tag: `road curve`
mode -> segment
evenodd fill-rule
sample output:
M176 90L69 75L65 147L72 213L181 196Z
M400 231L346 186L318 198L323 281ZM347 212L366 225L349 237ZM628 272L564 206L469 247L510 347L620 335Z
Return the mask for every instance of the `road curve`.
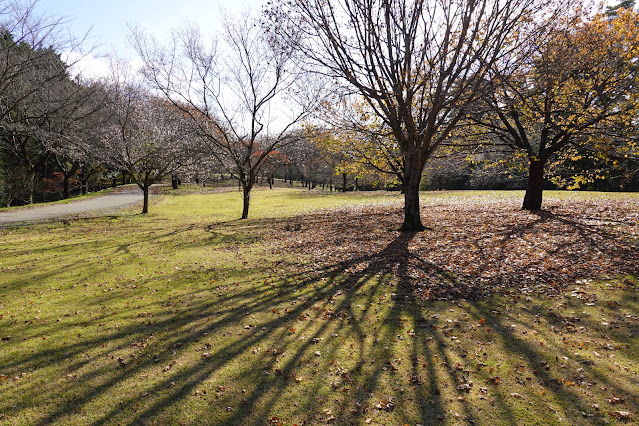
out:
M127 207L143 201L143 192L136 186L128 186L111 193L83 200L73 201L63 204L54 204L8 211L4 212L0 212L0 226L14 223L29 222L62 217L82 213L108 209L117 209Z

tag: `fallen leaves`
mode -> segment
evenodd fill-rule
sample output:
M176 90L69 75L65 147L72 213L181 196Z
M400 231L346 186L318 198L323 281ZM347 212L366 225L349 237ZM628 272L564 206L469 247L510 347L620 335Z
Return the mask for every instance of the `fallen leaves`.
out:
M625 399L621 397L615 396L613 395L611 398L607 399L607 402L612 405L620 404L621 403L625 402Z
M394 410L395 406L395 399L392 397L390 397L385 399L374 405L373 406L375 409L389 412Z
M292 374L288 377L292 380L297 383L300 383L304 381L304 377L300 376L299 376L295 373L290 373Z
M461 392L469 393L471 391L472 387L472 383L464 383L459 385L458 384L457 389L460 393Z
M335 421L337 419L333 416L333 412L332 409L323 409L322 412L324 416L323 418L326 423L331 423Z
M615 411L611 413L611 417L612 416L620 420L627 420L631 418L632 414L631 412L627 411Z
M364 274L392 274L397 281L410 285L417 297L435 299L478 299L514 286L524 292L555 293L562 288L585 278L622 275L639 270L639 253L630 241L639 234L639 214L633 202L608 200L609 208L601 210L601 201L563 201L560 207L550 206L550 210L536 213L523 212L512 201L460 203L424 210L423 221L434 229L422 233L412 234L388 231L401 221L401 208L390 205L355 207L327 213L307 214L290 220L304 224L304 233L274 232L272 245L275 253L310 255L317 275L339 269L354 280ZM323 314L324 319L334 319L339 313L328 311ZM576 294L587 303L595 303L594 299L583 294ZM606 221L595 220L599 211L606 215ZM520 300L517 293L513 298L513 304ZM312 275L313 271L305 271L305 275ZM483 317L478 323L485 325Z

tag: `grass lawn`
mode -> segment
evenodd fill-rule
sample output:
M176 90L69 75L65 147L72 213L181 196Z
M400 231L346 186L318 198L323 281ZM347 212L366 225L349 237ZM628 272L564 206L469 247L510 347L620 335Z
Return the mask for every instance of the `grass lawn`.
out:
M422 233L398 233L402 203L398 193L337 193L281 189L255 191L249 220L238 221L241 197L237 192L163 194L153 199L149 216L138 215L139 206L117 215L0 229L0 424L387 424L637 424L639 416L639 195L547 192L543 213L521 212L522 192L457 192L423 193L422 202L423 222L432 229Z

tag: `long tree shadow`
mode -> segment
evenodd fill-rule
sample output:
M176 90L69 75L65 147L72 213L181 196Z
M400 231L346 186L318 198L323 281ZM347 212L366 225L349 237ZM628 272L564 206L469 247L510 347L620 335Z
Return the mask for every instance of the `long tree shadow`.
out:
M452 363L444 349L446 345L439 334L430 332L437 328L424 315L423 307L415 303L415 290L409 266L416 261L421 268L438 270L437 266L415 257L407 247L416 233L401 233L382 250L320 269L314 272L329 283L333 283L332 292L323 296L329 305L335 294L343 297L331 308L331 313L341 319L332 330L332 321L325 321L287 361L281 370L280 378L256 389L247 400L256 402L265 391L275 390L261 412L257 413L251 409L239 411L229 420L234 424L243 424L251 416L263 417L268 415L270 409L285 392L291 391L287 382L303 357L317 347L326 350L328 360L340 359L344 335L350 335L357 344L357 357L344 366L329 363L323 369L333 381L330 387L341 392L337 410L322 414L323 398L313 398L312 395L321 395L325 382L317 380L307 398L301 402L300 411L306 413L305 422L313 423L335 419L339 422L357 421L358 416L369 415L376 410L393 411L397 421L417 421L423 424L439 424L445 417L444 403L441 398L442 384L449 380L456 386L465 382L463 376L452 373L443 378L439 374L433 360L439 358L448 369L452 369ZM376 321L379 325L372 335L366 335L368 317L377 298L388 306L381 317L377 317ZM402 406L407 393L416 403L419 419L409 412L403 413ZM343 332L329 344L313 345L319 338L338 330ZM400 366L401 360L399 353L405 353L405 339L411 339L407 366ZM471 423L476 420L474 411L466 404L464 418ZM299 282L303 286L318 284L316 278ZM370 403L373 395L380 401L376 404ZM366 295L362 301L360 293L364 290ZM303 277L292 276L294 282ZM433 345L425 345L425 341L432 341ZM362 309L357 311L356 302ZM407 381L402 374L408 374ZM410 391L403 386L411 386Z
M329 335L339 333L341 338L351 335L357 343L355 367L336 376L351 388L353 396L346 394L334 415L341 417L354 416L349 410L359 405L360 414L369 410L366 406L370 393L379 392L386 395L387 403L384 409L392 409L394 399L400 400L396 389L385 389L388 383L380 384L380 377L398 368L392 365L397 333L404 328L402 315L414 315L413 324L423 320L418 309L406 302L411 300L410 278L404 271L409 254L407 246L414 235L402 234L381 252L322 271L322 277L291 276L288 281L263 291L244 286L213 301L196 299L197 293L189 293L190 306L179 311L179 315L167 313L146 324L142 321L126 327L113 328L87 338L71 341L56 349L38 351L2 368L15 369L38 365L62 356L79 360L66 367L84 383L99 382L87 392L68 401L43 417L39 423L48 424L61 421L94 401L105 397L118 388L168 363L168 370L153 373L164 376L151 386L145 388L145 393L154 396L144 409L136 410L134 418L128 418L127 422L146 422L162 416L173 407L190 398L197 389L217 375L225 376L230 366L259 346L282 342L270 353L262 352L243 373L268 371L246 395L243 407L237 409L224 421L237 424L269 414L271 407L293 390L295 379L291 379L298 364L314 358L315 349L322 350L322 361L317 366L318 376L312 380L308 398L300 402L300 412L306 413L307 421L316 421L321 414L319 402L310 395L324 388L323 374L332 368L327 360L341 358L339 339L330 339ZM207 356L183 369L173 366L169 360L182 357L187 347L192 350L207 338L245 322L246 318L287 304L300 293L305 301L271 318L258 321L227 344L205 345ZM288 338L288 328L308 310L308 305L317 304L322 319L319 327L314 327L311 320L306 321L310 335L300 345ZM131 415L130 408L142 399L137 391L130 396L119 398L118 404L108 411L100 414L96 424ZM423 405L422 421L441 417L442 407L437 397L437 378L431 375L429 379L430 405ZM385 308L380 314L381 327L371 336L365 336L369 327L362 327L363 317L370 312L381 291ZM89 372L85 369L107 355L114 353L132 352L130 359L119 355L109 363ZM54 335L74 323L43 325L41 334ZM366 269L344 276L344 269L361 261L369 263ZM361 312L355 312L354 299L367 307ZM360 291L366 291L365 302L361 300ZM393 388L402 385L401 380L396 379ZM99 304L109 305L109 300L103 298ZM395 275L402 277L397 283L392 279ZM217 400L222 403L227 399L221 395ZM106 316L94 319L106 322ZM306 333L303 325L297 333ZM430 358L430 354L423 353L424 360ZM42 392L49 394L54 392L52 388ZM151 281L137 285L153 285ZM415 357L422 351L415 348ZM287 353L285 361L279 357ZM396 416L402 411L398 406ZM87 326L81 322L75 326Z
M606 364L595 361L600 355L596 352L609 353L613 346L608 342L598 342L592 338L592 331L600 327L598 319L584 313L576 318L547 309L531 308L527 317L522 318L521 309L517 309L517 315L509 314L508 307L504 305L501 311L496 311L494 306L483 303L477 303L472 306L471 314L475 321L490 325L492 345L497 345L500 351L513 357L519 364L509 365L515 372L516 384L535 407L557 413L558 417L567 416L575 418L593 419L589 423L599 424L607 421L591 394L591 388L597 387L605 391L607 396L623 395L631 404L639 402L638 381L630 375L623 380L611 373ZM494 380L489 380L495 384L492 388L497 406L502 410L510 409L513 393L503 392ZM632 358L632 353L626 354L626 358ZM536 336L532 340L530 334Z
M362 423L364 418L382 422L436 424L446 421L476 423L490 403L471 399L490 393L503 420L513 423L519 418L510 402L511 392L502 392L494 373L487 372L486 359L460 337L474 330L471 325L486 321L493 329L489 343L520 360L534 375L535 383L543 383L546 396L531 397L531 401L551 409L556 406L575 416L592 411L577 388L558 382L558 371L546 369L547 347L536 347L515 332L523 319L493 313L494 307L477 302L471 305L469 318L440 320L435 299L469 299L485 294L468 281L490 271L493 266L484 261L473 275L462 274L441 259L448 254L450 262L464 263L448 253L447 229L428 234L387 233L389 221L374 213L361 212L354 218L345 217L321 238L305 230L326 225L326 217L306 215L299 229L274 220L253 221L254 230L263 232L239 243L232 238L244 224L231 223L212 226L196 239L184 237L174 242L175 250L188 250L216 242L217 248L239 250L254 241L264 241L269 230L279 230L263 262L251 265L259 282L243 282L233 266L216 272L226 280L205 288L194 284L208 281L209 271L189 271L191 284L180 291L166 292L161 299L133 301L131 310L113 315L101 307L117 304L119 298L128 296L124 289L106 293L84 305L96 315L39 324L30 339L65 333L65 328L85 328L93 333L52 348L35 348L32 353L14 360L2 359L2 371L35 370L54 359L64 365L66 378L24 385L29 396L37 386L45 397L59 393L60 405L41 414L39 424L63 423L99 401L114 400L109 409L92 415L92 424L175 422L184 414L191 423L241 424L277 420L277 408L288 404L299 422ZM522 241L551 222L568 226L579 239L558 242L554 255L568 253L583 240L591 241L590 248L611 257L616 247L600 241L617 242L616 237L555 215L543 213L530 222L487 235L456 235L457 242L465 238L475 250L475 259L496 258L497 264L507 264L513 240ZM638 398L636 391L616 382L586 362L569 374L583 374L614 392ZM159 278L138 279L132 294L141 297L183 277L179 271ZM537 260L512 270L503 282L510 286L510 279L540 265ZM551 325L556 319L547 311L531 311L530 316ZM365 226L366 233L345 233L355 220L375 226ZM147 237L151 242L177 238L177 230ZM552 352L574 359L569 347L552 346ZM17 395L13 403L25 408L35 403ZM555 331L537 330L548 341L555 341ZM584 327L595 328L597 319L581 317ZM629 251L621 266L628 266L638 257ZM11 412L7 399L0 399L0 412ZM73 267L93 270L95 263L77 263ZM16 289L28 284L21 280L6 285ZM78 381L88 391L74 395ZM14 330L26 333L27 325L14 326ZM52 278L61 272L53 269L45 277ZM445 311L460 309L452 302ZM551 396L554 405L544 405ZM590 237L600 232L601 240ZM282 273L273 274L275 265Z

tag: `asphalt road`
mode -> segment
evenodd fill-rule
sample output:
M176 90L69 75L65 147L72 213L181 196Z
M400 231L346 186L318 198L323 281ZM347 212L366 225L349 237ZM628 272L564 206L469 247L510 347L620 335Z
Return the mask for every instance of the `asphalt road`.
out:
M15 223L37 221L102 210L115 210L135 204L143 201L143 192L136 186L128 186L108 194L83 200L74 201L64 204L54 204L14 210L5 212L0 212L0 225L5 225Z

